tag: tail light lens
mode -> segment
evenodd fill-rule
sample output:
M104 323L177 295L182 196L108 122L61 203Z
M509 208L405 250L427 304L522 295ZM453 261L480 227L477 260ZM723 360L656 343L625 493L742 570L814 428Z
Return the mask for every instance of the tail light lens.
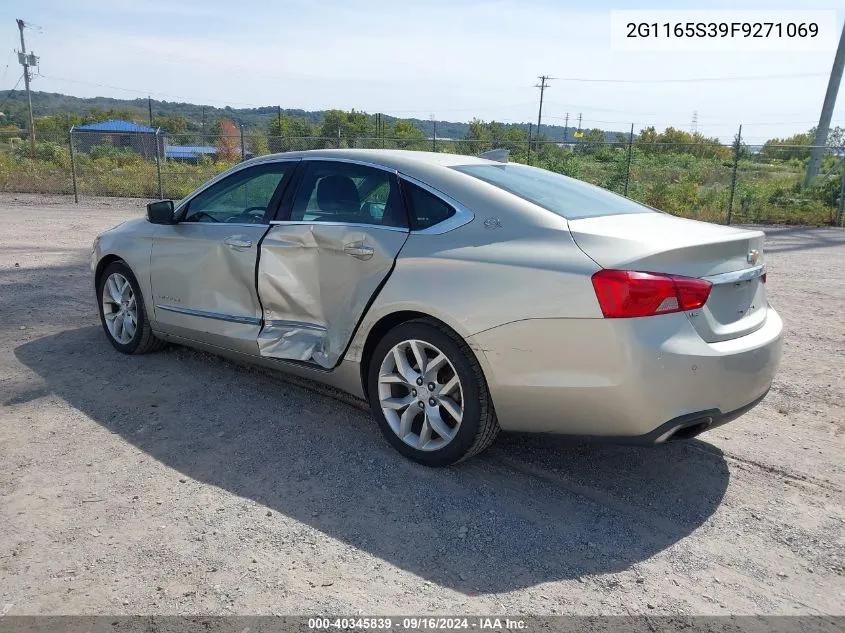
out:
M640 317L671 313L701 308L707 301L712 285L709 281L696 278L656 273L605 269L597 272L592 277L592 282L603 313L606 318L623 318Z

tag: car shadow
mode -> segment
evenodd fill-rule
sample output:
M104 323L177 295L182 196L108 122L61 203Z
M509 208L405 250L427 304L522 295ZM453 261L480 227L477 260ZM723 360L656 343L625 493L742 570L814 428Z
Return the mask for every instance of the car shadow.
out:
M783 226L754 226L755 229L763 230L766 234L765 253L778 253L839 247L845 245L845 232L841 228L831 227Z
M403 459L389 447L366 411L255 369L176 346L150 356L127 357L112 350L99 327L83 327L27 342L15 349L16 358L43 379L43 385L23 385L4 405L54 393L113 433L184 475L255 501L422 578L468 594L506 592L547 582L624 570L668 548L701 526L720 504L729 480L729 472L721 451L699 440L650 448L574 444L549 436L503 435L489 451L453 468L429 469Z

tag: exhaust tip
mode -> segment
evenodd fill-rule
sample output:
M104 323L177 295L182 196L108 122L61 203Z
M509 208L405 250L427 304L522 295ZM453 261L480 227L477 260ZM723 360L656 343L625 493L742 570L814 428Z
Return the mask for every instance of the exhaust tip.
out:
M691 423L684 426L680 427L673 432L666 438L666 442L679 440L692 439L705 431L713 425L713 418L708 416L694 421Z

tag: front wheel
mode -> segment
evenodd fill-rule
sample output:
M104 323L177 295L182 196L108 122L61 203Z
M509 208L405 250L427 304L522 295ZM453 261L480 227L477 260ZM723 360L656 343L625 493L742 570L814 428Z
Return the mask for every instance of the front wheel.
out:
M164 342L154 336L151 330L139 285L130 268L120 260L107 265L97 281L97 292L99 311L101 322L109 340L116 349L127 354L141 354L157 350L164 346Z
M445 466L468 458L486 449L496 437L499 427L480 365L472 352L461 338L437 322L421 319L404 323L389 331L375 348L369 367L368 390L370 405L383 433L392 446L408 458L428 466Z

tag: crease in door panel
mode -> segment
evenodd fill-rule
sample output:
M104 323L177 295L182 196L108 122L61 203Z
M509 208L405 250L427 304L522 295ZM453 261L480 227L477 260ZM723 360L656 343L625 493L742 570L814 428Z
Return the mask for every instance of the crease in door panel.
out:
M326 318L322 310L319 260L320 246L312 231L278 240L268 233L263 243L261 263L258 274L258 282L263 305L286 307L288 314L293 313L304 317L300 322L282 318L285 314L269 307L264 310L264 325L258 337L259 354L263 356L314 362L325 368L330 367L327 351L327 337Z

